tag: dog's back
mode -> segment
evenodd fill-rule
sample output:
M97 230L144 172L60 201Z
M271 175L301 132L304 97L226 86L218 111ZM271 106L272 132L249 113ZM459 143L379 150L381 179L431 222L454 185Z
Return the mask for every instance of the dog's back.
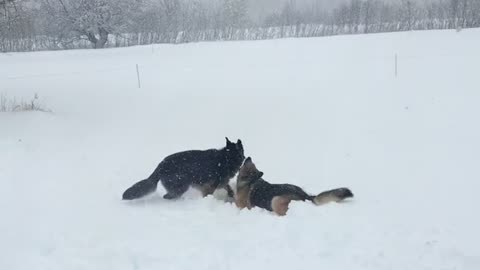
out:
M219 178L227 173L221 165L223 161L221 151L214 149L208 150L193 150L176 153L167 157L161 162L157 168L158 172L157 173L166 179L173 176L183 182L190 184L204 184L207 179L212 178Z
M273 184L269 183L262 178L261 178L253 184L251 189L249 198L251 204L268 210L273 211L272 201L275 197L282 196L288 197L291 200L299 200L303 201L311 199L312 196L308 195L304 190L297 186L289 184Z

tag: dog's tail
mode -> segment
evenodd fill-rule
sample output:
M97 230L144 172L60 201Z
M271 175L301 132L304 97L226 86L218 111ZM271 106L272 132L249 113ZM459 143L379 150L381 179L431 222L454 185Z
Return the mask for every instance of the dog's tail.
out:
M125 191L122 196L123 201L124 200L131 200L138 199L152 193L156 191L157 186L158 182L150 179L146 179L140 181L136 183Z
M310 196L310 198L309 198L314 204L318 205L322 205L331 202L339 202L345 199L350 198L354 196L350 189L346 188L336 188L338 189L334 189L326 191L325 191L315 196Z
M136 183L125 191L122 196L123 201L124 200L132 200L141 198L150 194L156 191L158 183L160 179L160 166L156 168L156 169L152 174L151 176L144 180L142 180Z
M281 187L286 191L284 195L275 196L272 200L271 205L272 211L281 216L285 216L289 209L289 205L292 200L297 200L304 201L308 200L312 202L316 205L322 205L331 202L339 202L345 199L350 198L354 196L350 189L346 188L339 188L331 190L325 191L315 196L309 195L299 187L292 185L285 184Z

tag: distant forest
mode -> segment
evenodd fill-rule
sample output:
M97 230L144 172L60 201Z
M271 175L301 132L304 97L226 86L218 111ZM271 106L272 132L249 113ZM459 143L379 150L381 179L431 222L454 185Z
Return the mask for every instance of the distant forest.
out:
M251 40L293 37L311 37L335 35L437 29L456 29L480 27L480 0L434 0L422 2L407 0L385 2L381 0L355 0L345 1L333 8L324 8L320 5L298 5L293 0L284 2L277 10L263 11L260 20L252 20L248 13L248 0L56 0L0 0L0 52L118 47L158 43L179 43L221 40Z

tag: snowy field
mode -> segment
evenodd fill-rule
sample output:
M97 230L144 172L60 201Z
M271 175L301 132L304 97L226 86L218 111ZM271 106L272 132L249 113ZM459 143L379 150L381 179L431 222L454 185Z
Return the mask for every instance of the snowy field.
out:
M479 228L480 150L480 30L415 32L247 42L220 42L177 45L161 45L116 49L0 54L0 93L27 100L37 92L41 102L53 113L34 112L0 113L0 270L129 269L136 270L197 269L391 269L480 270ZM122 192L137 181L146 178L164 157L177 151L223 147L225 137L243 140L246 151L270 182L297 184L312 193L343 186L350 187L356 197L348 202L318 207L308 203L293 202L287 217L278 217L260 209L238 211L234 206L212 197L202 199L198 192L190 191L183 199L174 202L162 200L163 188L150 198L131 202L121 201ZM140 66L141 88L137 87L136 64ZM394 55L398 53L398 76L394 67Z

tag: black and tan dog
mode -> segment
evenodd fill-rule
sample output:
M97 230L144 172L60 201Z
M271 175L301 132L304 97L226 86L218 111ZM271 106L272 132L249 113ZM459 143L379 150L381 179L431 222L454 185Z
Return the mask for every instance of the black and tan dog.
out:
M234 143L226 139L226 145L223 149L197 150L193 150L176 153L169 156L164 159L147 179L140 181L129 188L124 192L122 196L124 200L134 200L145 196L155 191L160 180L167 192L163 197L166 199L174 199L178 198L187 191L190 186L199 189L204 196L211 194L217 189L226 189L230 198L234 196L233 192L228 184L229 180L235 176L243 162L244 158L244 151L241 139Z
M262 208L272 211L282 216L287 214L289 203L293 200L310 201L317 205L320 205L331 202L338 202L348 198L353 197L353 193L347 188L339 188L323 192L315 196L307 194L304 190L297 186L289 184L272 184L262 179L263 173L257 169L249 156L240 169L237 179L237 192L235 196L235 204L241 209L246 207L250 209L256 206Z

